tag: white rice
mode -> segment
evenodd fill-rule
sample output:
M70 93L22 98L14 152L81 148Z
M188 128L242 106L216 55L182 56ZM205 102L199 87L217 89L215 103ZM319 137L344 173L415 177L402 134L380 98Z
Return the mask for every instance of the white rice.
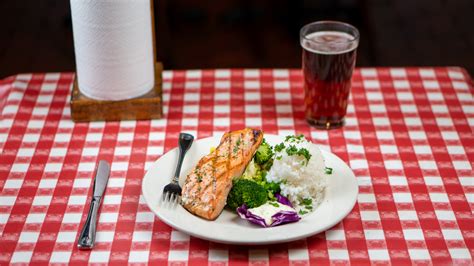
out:
M300 200L311 198L313 205L313 210L320 204L324 196L324 190L326 186L326 179L324 159L320 150L316 145L304 139L299 140L289 141L282 142L286 145L284 150L275 153L275 157L273 164L266 177L268 182L280 182L281 194L289 199L298 211L303 208L299 204ZM293 144L297 149L306 148L312 156L306 165L305 156L295 155L287 155L286 148Z

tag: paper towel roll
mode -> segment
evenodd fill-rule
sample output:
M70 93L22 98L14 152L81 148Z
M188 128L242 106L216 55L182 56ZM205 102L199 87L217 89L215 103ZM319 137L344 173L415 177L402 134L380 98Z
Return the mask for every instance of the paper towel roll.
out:
M154 61L150 7L150 0L70 0L71 6L78 86L82 93L91 98L101 100L123 100L141 96L153 88L155 82L154 77Z

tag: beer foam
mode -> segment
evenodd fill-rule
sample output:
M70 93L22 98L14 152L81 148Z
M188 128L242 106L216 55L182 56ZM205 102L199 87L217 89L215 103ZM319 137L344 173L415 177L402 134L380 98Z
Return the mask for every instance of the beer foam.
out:
M344 32L336 31L319 31L307 35L301 40L301 44L304 49L315 53L332 55L336 54L340 54L344 53L349 52L357 48L358 42L353 35Z

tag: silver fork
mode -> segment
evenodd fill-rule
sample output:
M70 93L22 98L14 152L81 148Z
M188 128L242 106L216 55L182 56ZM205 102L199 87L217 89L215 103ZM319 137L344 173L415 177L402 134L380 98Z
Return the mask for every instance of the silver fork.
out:
M184 158L187 152L191 146L193 142L194 138L191 134L184 133L180 133L179 138L179 154L178 161L174 176L171 182L164 187L163 192L163 200L168 202L174 203L178 201L181 195L182 189L179 184L179 180L180 172Z

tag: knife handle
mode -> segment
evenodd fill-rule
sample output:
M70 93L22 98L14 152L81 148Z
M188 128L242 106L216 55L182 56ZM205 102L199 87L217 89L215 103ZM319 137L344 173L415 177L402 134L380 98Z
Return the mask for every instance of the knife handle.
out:
M95 241L97 222L98 212L100 204L100 200L101 199L93 198L90 207L89 212L81 233L78 240L78 248L81 249L92 249L94 245Z

